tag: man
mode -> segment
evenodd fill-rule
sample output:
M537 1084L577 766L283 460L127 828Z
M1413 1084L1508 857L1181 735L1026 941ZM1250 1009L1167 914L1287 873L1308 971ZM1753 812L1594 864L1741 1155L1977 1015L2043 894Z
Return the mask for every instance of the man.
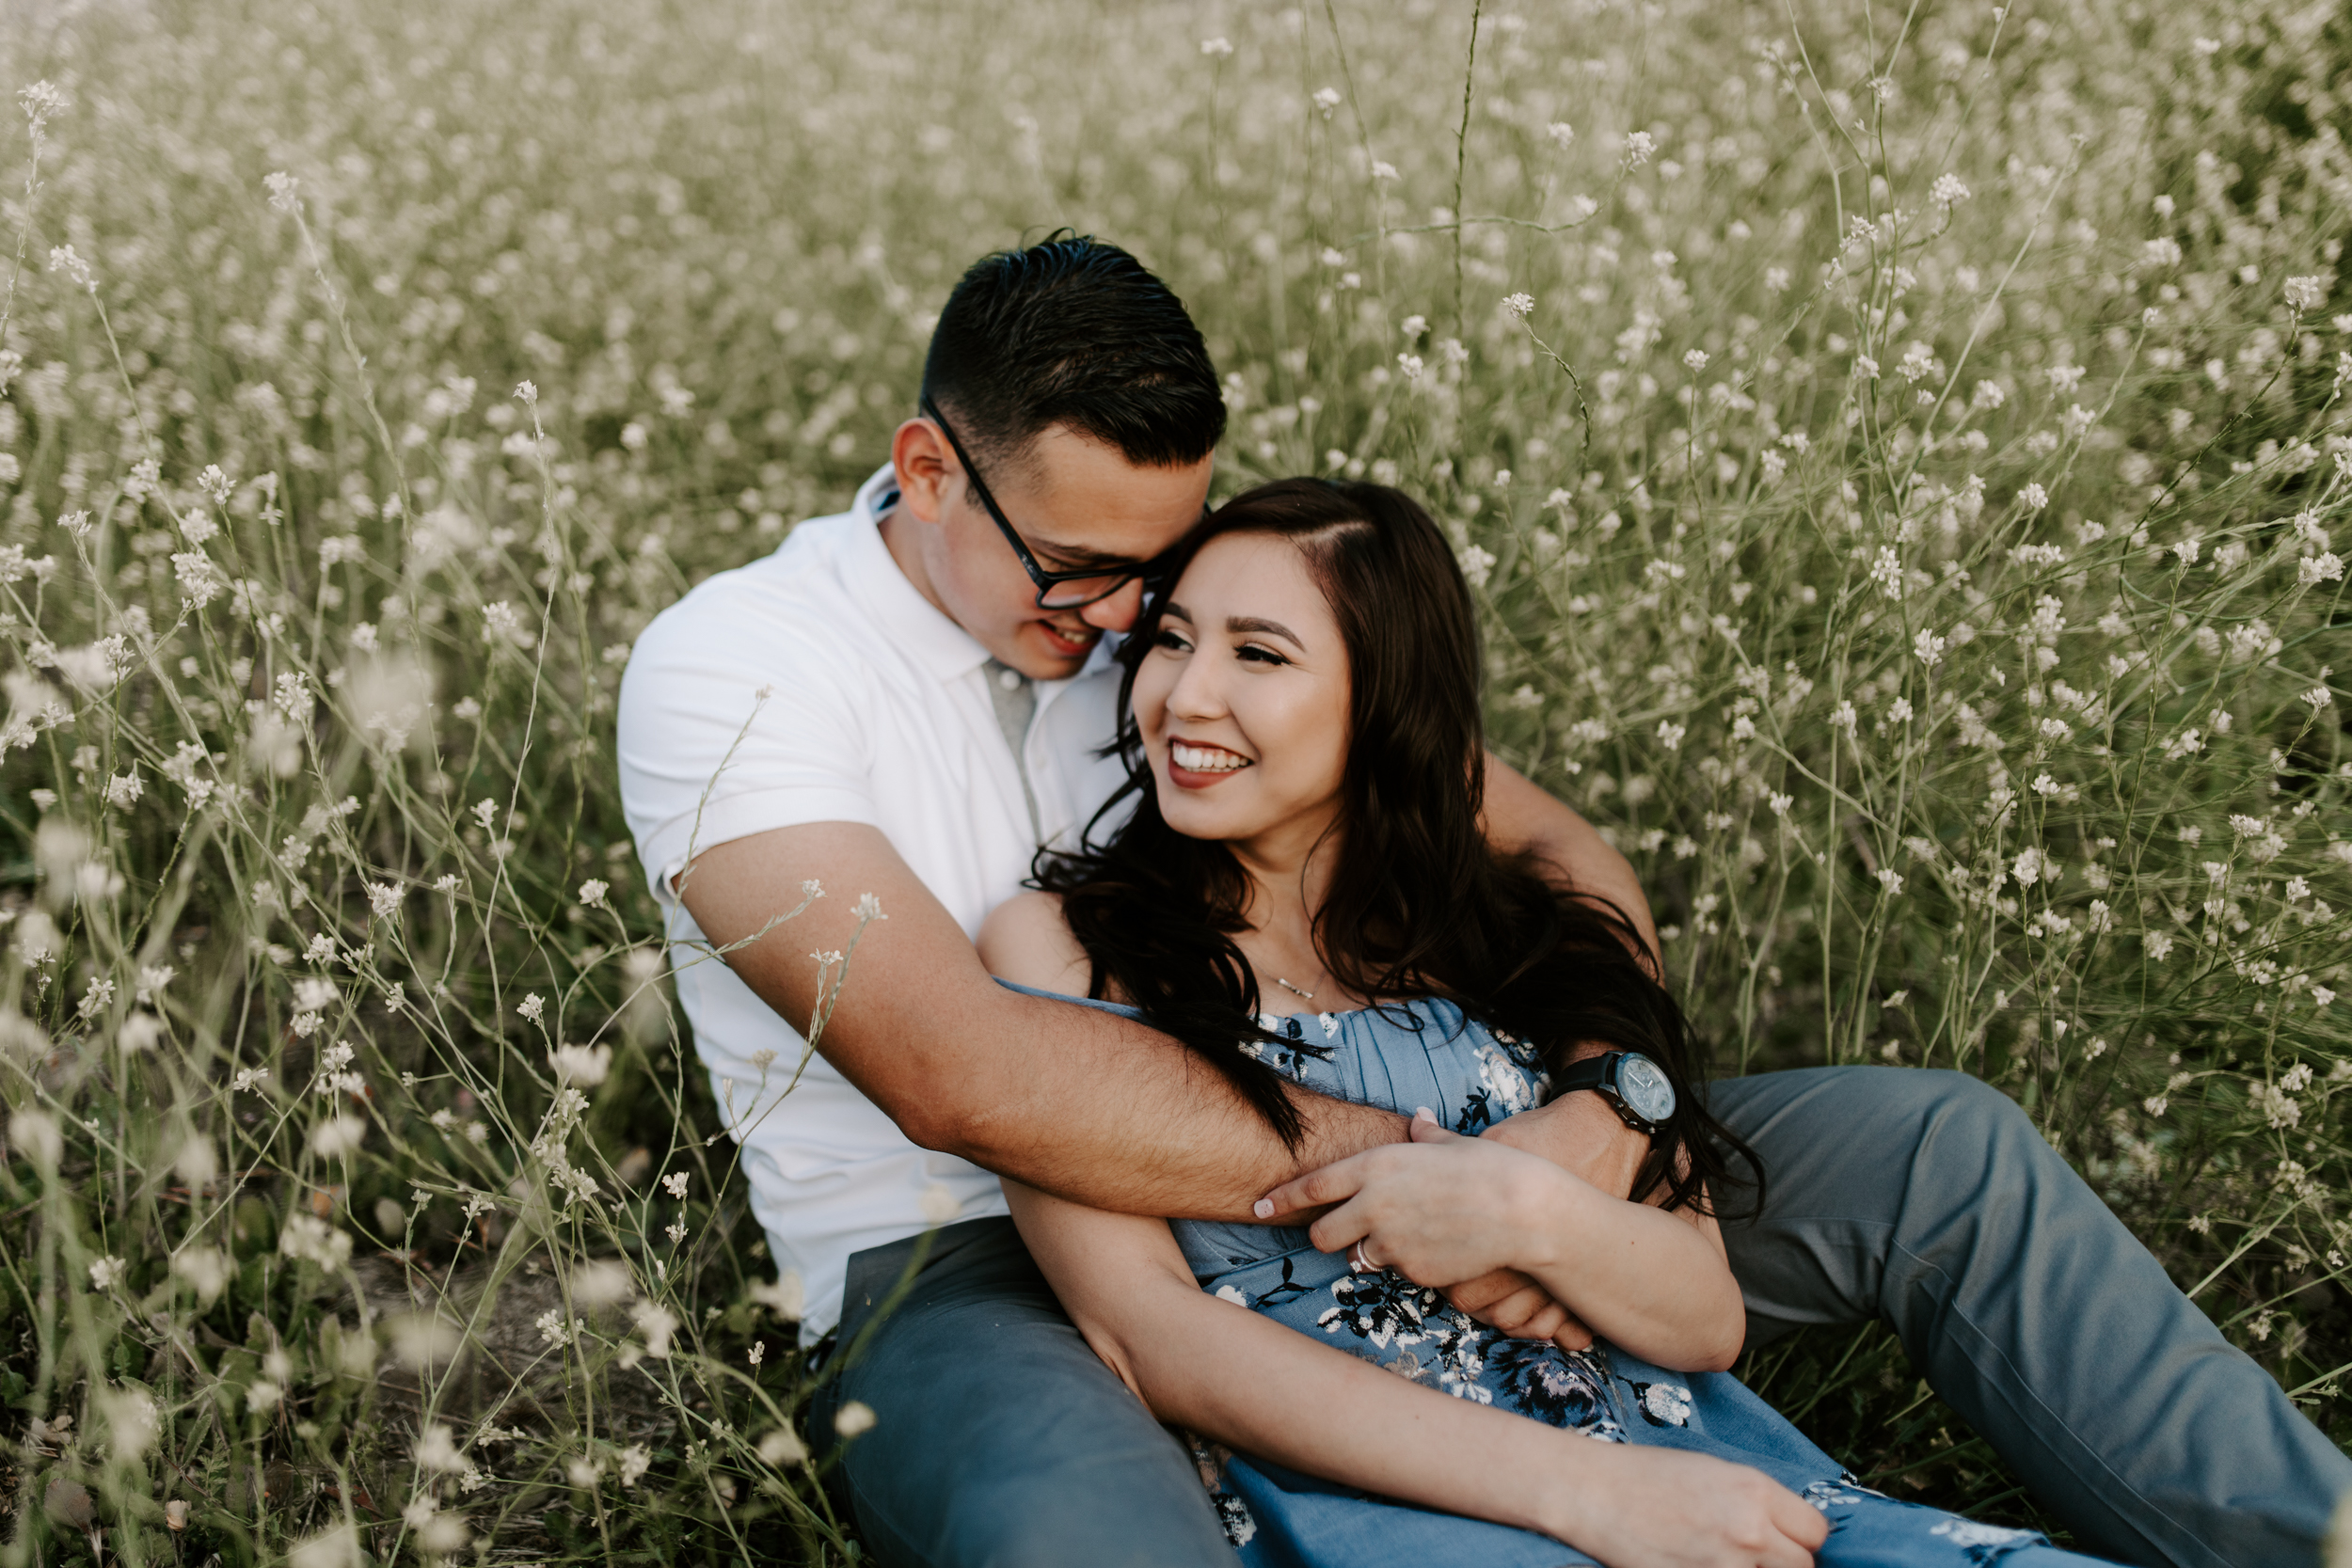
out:
M1176 297L1122 250L1064 237L974 265L934 330L920 405L847 515L803 523L771 557L707 580L656 621L637 644L620 695L623 798L649 876L672 915L680 997L736 1137L776 1260L805 1285L804 1340L838 1333L825 1410L858 1401L878 1422L846 1449L839 1476L868 1544L886 1564L1230 1563L1214 1513L1184 1455L1079 1339L1018 1242L993 1172L1104 1208L1163 1215L1246 1219L1256 1197L1298 1172L1405 1134L1397 1117L1300 1094L1308 1148L1295 1159L1218 1080L1147 1027L994 986L968 942L988 910L1018 889L1037 846L1079 832L1120 775L1104 757L1117 682L1103 641L1138 615L1144 571L1201 516L1225 414L1206 349ZM1725 1232L1757 1340L1804 1323L1886 1319L1938 1388L2090 1544L2128 1560L2207 1567L2310 1561L2351 1466L2195 1308L2001 1094L1957 1074L1855 1068L1763 1075L1717 1086L1717 1111L1767 1162L1769 1208ZM1614 898L1655 942L1631 869L1578 816L1498 763L1490 766L1488 833L1500 845L1535 847L1579 884ZM1595 1094L1574 1093L1489 1132L1624 1193L1643 1146ZM1502 1275L1458 1286L1455 1302L1512 1332L1579 1339L1581 1330L1526 1280ZM814 1058L792 1024L818 1017L828 954L847 948L868 893L887 922L866 927ZM825 895L780 927L812 879Z

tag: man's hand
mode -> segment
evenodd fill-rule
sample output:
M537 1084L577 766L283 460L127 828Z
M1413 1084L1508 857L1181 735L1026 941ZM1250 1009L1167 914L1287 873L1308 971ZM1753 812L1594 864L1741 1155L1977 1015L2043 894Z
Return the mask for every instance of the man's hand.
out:
M1542 1107L1524 1112L1488 1127L1483 1135L1522 1151L1540 1155L1612 1196L1629 1199L1638 1171L1651 1150L1650 1138L1626 1124L1597 1093L1580 1091L1559 1097Z
M1627 1126L1597 1095L1578 1092L1490 1126L1483 1135L1550 1161L1613 1196L1627 1197L1649 1146L1645 1137ZM1547 1338L1567 1351L1588 1349L1594 1339L1590 1330L1527 1276L1516 1270L1500 1270L1448 1290L1449 1302L1479 1322L1518 1338Z
M1590 1331L1528 1275L1515 1269L1501 1269L1445 1290L1449 1303L1480 1323L1515 1338L1550 1340L1568 1352L1589 1348L1594 1339Z

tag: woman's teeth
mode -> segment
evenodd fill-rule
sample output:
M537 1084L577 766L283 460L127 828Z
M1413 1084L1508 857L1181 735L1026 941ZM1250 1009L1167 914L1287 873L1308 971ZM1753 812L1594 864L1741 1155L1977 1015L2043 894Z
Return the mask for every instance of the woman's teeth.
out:
M1171 747L1171 756L1176 766L1194 772L1217 772L1236 770L1251 765L1251 760L1218 748L1203 748L1175 742Z

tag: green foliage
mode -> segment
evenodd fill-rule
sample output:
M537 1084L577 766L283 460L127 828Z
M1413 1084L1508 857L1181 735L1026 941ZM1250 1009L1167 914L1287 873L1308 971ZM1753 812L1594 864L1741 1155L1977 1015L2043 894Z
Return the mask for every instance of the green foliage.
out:
M1728 1070L1864 1060L1965 1069L2011 1091L2226 1329L2328 1423L2346 1362L2344 914L2352 895L2344 712L2346 315L2331 315L2347 200L2345 31L2324 8L2089 2L2058 15L1593 3L1512 13L1415 2L1213 15L1185 8L863 6L244 3L20 13L0 21L7 80L30 84L0 236L13 250L0 335L0 619L8 715L0 734L0 1093L9 1111L0 1185L0 1396L24 1423L6 1559L342 1562L495 1547L542 1557L839 1560L852 1549L803 1461L801 1358L671 996L669 952L617 810L610 715L630 639L690 582L769 548L794 518L843 503L910 409L930 313L971 257L1064 222L1128 244L1187 297L1227 374L1233 417L1219 488L1294 471L1364 473L1414 489L1444 518L1486 610L1496 743L1604 828L1651 888L1674 975ZM2011 1482L1869 1330L1771 1348L1749 1370L1860 1471L1936 1501L2015 1510Z

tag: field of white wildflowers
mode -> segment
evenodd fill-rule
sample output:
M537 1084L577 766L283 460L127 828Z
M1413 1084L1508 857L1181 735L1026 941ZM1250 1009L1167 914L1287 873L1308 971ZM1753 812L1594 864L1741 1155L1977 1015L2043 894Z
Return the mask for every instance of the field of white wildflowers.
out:
M2303 0L1778 7L1695 0L1149 5L413 0L98 0L0 14L0 1564L440 1560L844 1561L855 1549L808 1474L788 1315L666 986L661 932L616 807L612 697L633 635L691 581L771 548L794 518L840 505L910 410L931 313L971 258L1065 223L1124 243L1168 277L1203 323L1234 410L1219 490L1294 471L1368 475L1414 489L1447 521L1488 615L1493 727L1501 750L1604 826L1647 879L1674 974L1724 1070L1860 1060L1966 1069L2013 1093L2235 1339L2335 1431L2346 1408L2352 848L2346 536L2352 533L2352 294L2336 277L2352 198L2352 24ZM2031 1506L1876 1330L1813 1335L1752 1355L1749 1375L1877 1485L2003 1517Z

